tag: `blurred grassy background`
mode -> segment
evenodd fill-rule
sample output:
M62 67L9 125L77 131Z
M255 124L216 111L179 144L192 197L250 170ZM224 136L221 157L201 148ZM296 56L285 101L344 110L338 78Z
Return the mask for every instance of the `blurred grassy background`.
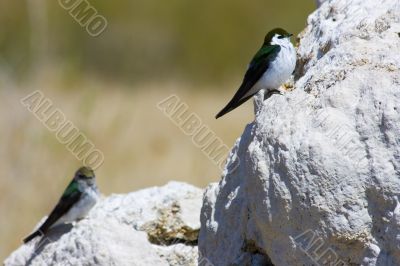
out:
M127 192L154 185L162 185L171 180L185 181L201 187L219 179L220 170L202 154L178 128L156 108L156 103L172 94L177 94L228 146L232 146L244 127L253 118L251 102L216 122L214 116L226 103L239 85L249 60L260 45L266 32L273 27L280 26L296 34L304 28L307 16L314 8L313 1L264 0L244 1L230 0L193 2L180 0L162 1L150 0L146 1L122 0L115 3L108 1L93 1L89 2L109 21L106 30L97 37L92 37L59 5L59 1L43 0L0 1L0 139L0 260L20 245L20 241L55 204L79 163L35 117L20 104L20 98L39 88L105 154L105 162L97 172L99 186L104 194Z

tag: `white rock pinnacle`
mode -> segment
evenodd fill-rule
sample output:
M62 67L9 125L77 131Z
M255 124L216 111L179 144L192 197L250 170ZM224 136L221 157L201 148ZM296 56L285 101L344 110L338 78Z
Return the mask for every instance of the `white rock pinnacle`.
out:
M400 265L400 13L400 0L332 0L325 3L308 18L308 26L300 35L300 44L298 48L298 62L293 91L287 92L284 96L276 95L263 104L258 103L256 120L247 126L232 151L232 161L240 159L240 166L231 171L228 166L221 181L209 187L203 203L199 244L199 251L215 265L325 265Z

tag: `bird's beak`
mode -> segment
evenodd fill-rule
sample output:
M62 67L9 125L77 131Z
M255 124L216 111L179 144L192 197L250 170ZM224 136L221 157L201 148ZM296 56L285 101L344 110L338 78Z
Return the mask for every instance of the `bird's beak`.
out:
M290 33L286 36L289 38L294 35Z

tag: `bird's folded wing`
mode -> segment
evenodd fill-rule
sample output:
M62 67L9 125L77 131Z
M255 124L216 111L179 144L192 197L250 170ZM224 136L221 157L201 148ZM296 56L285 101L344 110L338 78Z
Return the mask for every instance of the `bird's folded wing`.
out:
M245 75L242 83L240 87L233 98L237 100L237 101L244 97L258 81L266 71L267 71L271 61L274 59L281 49L279 45L270 45L260 49L258 53L253 58Z
M68 212L71 208L80 198L82 194L78 189L78 185L73 179L64 192L62 196L57 204L41 227L38 229L44 233L64 214Z
M229 112L239 106L255 94L249 94L249 92L262 76L268 69L271 61L275 60L274 59L281 49L279 45L268 45L261 48L253 58L245 75L242 83L238 90L233 97L229 102L215 117L218 118Z

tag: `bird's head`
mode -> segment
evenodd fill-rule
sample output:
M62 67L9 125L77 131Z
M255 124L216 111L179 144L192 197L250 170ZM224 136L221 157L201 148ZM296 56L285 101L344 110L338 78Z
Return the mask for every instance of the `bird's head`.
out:
M75 176L74 178L78 181L82 181L90 183L94 181L95 177L94 171L89 167L83 166L76 171Z
M288 33L288 32L281 28L275 28L266 34L264 41L264 45L268 45L275 44L281 45L286 43L290 43L290 38L293 34Z

